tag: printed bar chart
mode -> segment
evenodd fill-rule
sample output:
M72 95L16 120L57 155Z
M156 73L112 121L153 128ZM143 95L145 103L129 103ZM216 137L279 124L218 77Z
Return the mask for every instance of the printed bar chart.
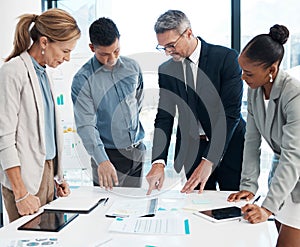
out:
M57 105L64 105L64 98L63 94L60 94L57 98Z

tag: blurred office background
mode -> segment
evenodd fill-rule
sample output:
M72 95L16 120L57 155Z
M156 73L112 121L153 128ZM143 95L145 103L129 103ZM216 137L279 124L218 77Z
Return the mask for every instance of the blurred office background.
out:
M55 98L60 108L65 141L63 158L66 177L71 186L91 185L90 160L76 132L73 116L72 102L70 96L70 90L73 74L93 55L88 46L89 42L88 31L89 25L96 19L100 17L110 17L117 25L121 34L121 54L135 58L140 64L143 70L144 76L146 100L141 115L141 119L146 131L145 143L148 149L145 171L145 175L150 167L153 127L158 99L157 68L159 64L169 58L155 50L157 42L153 27L158 16L169 9L180 9L190 18L194 34L200 36L208 42L234 48L239 52L252 37L260 33L268 33L270 27L276 24L286 25L290 31L290 38L285 46L286 52L281 66L296 76L300 77L300 20L298 12L300 8L300 2L296 0L288 0L284 1L276 0L184 0L125 0L58 0L54 1L42 0L12 0L0 2L0 23L1 43L0 47L1 65L12 49L14 31L18 16L24 13L40 13L49 8L62 8L71 13L77 20L82 32L82 36L72 54L71 61L62 65L54 70L49 70L55 85ZM272 155L267 145L263 142L262 149L262 171L260 183L260 190L264 193L267 189L266 178L271 161ZM174 137L170 149L170 154L168 159L167 174L170 178L179 178L172 168L174 145ZM247 101L246 97L247 85L245 85L242 109L242 113L245 119L247 114ZM2 212L0 204L0 213Z

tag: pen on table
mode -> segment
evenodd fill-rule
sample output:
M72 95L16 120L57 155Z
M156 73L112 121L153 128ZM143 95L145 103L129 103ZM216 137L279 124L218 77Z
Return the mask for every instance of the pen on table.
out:
M257 202L259 201L257 200L259 200L261 196L260 195L251 203L254 204Z
M107 197L104 202L103 205L104 207L109 199L108 197Z

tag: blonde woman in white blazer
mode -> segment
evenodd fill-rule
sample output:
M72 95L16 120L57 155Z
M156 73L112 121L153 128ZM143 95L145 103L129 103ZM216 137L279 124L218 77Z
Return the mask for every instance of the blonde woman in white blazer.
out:
M13 51L0 69L0 179L4 202L10 222L22 216L35 213L43 205L53 200L56 192L57 196L67 196L70 192L68 184L63 179L61 161L62 147L62 133L57 110L53 97L51 84L46 72L46 66L55 68L64 61L69 61L71 52L74 48L80 35L80 31L74 18L64 11L57 9L51 9L39 15L31 14L25 14L20 17L16 28Z
M261 205L247 204L241 208L245 219L252 223L265 222L272 213L275 217L275 222L279 233L276 247L286 246L293 247L300 247L300 131L300 82L283 71L279 67L284 54L284 46L289 36L289 30L284 26L276 24L270 30L270 34L262 34L255 37L244 48L239 58L239 62L243 71L242 77L250 87L248 93L248 111L242 174L241 179L240 192L229 195L228 201L238 201L244 198L248 200L252 199L258 189L257 181L260 173L260 152L261 138L263 137L274 152L274 158L270 175L269 190Z

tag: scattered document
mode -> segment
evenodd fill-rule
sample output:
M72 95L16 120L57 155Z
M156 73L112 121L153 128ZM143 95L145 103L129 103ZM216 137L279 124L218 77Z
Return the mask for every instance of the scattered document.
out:
M108 217L128 217L132 216L139 217L144 217L146 216L151 217L155 215L157 208L157 204L158 200L159 199L155 198L152 199L128 200L116 200L111 206L106 213L107 218Z
M171 199L185 199L187 195L188 194L182 193L178 190L161 190L159 191L154 191L153 190L152 195L155 196L159 197L159 199L166 199L164 198Z
M188 219L168 218L116 218L116 220L112 222L111 227L110 225L109 231L126 233L149 234L162 234L179 235L183 235L190 234L189 223Z

